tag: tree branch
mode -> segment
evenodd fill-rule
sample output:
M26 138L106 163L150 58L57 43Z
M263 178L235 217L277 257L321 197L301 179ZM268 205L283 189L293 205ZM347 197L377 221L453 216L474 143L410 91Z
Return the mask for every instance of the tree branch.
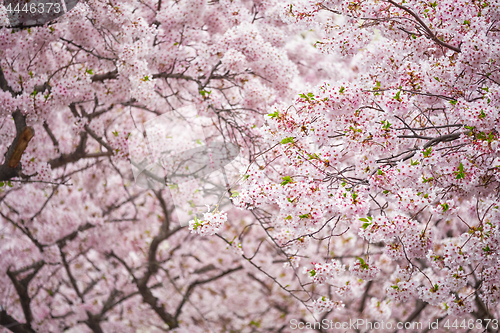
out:
M116 70L114 70L109 72L101 74L97 74L92 76L91 79L92 82L102 82L106 80L113 79L117 79L118 75L118 71Z
M21 177L22 166L20 162L22 156L30 141L33 137L35 133L33 128L26 126L25 116L17 109L13 114L17 134L12 143L5 154L5 161L0 167L0 181L5 181L15 177Z
M1 311L0 309L0 325L6 328L12 332L15 333L35 333L35 331L27 324L23 324L19 322L14 318L7 313L3 308Z
M28 291L28 286L31 281L36 275L41 268L45 265L45 262L42 260L16 271L10 271L10 267L6 272L13 284L19 297L20 302L22 307L26 322L27 327L31 329L31 323L33 320L33 316L30 305L31 301ZM16 279L18 275L27 271L33 269L33 272L29 274L24 278L20 280Z
M406 12L415 18L417 21L426 32L429 38L436 42L438 44L449 49L455 51L453 52L461 53L460 49L445 42L440 40L421 19L419 16L410 9L397 3L392 0L386 0L386 1L399 8Z
M50 160L49 163L52 169L56 169L69 163L75 162L85 157L85 151L87 139L87 132L80 132L80 141L78 146L74 152L69 154L61 154L58 158Z
M4 90L2 91L10 92L13 97L15 97L21 94L21 92L15 92L8 84L5 78L2 68L0 66L0 89Z
M239 270L243 269L243 266L240 265L240 266L230 269L210 278L203 280L197 280L190 284L187 289L186 293L184 295L182 300L178 306L175 315L175 316L176 321L181 313L183 305L186 303L190 296L196 286L208 283L216 280L223 277L224 276Z

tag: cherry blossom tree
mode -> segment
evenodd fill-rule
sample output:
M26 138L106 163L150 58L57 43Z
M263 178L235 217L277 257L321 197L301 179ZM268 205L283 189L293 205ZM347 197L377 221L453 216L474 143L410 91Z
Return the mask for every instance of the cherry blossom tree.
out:
M3 28L0 33L0 85L2 150L0 212L1 225L0 322L3 331L24 332L151 332L173 330L178 332L237 331L249 327L278 330L286 325L288 315L298 311L298 306L286 290L273 285L275 279L260 266L264 263L271 265L277 255L259 256L256 248L272 250L269 245L259 245L266 234L260 229L247 230L253 219L249 213L235 211L226 213L203 206L198 224L214 219L223 227L221 238L203 237L190 231L203 231L204 227L181 225L175 210L176 183L154 188L144 188L135 183L129 141L134 130L142 133L145 124L165 114L173 127L193 121L187 114L197 114L208 148L236 145L247 164L258 152L259 137L254 129L264 123L268 107L278 101L291 100L295 93L291 85L302 72L314 82L318 64L313 61L322 57L309 42L299 36L292 44L286 42L301 29L285 22L283 6L278 2L214 1L130 1L126 2L80 1L75 8L56 20L40 26ZM193 142L169 142L173 150L193 149ZM188 187L190 200L204 195ZM180 137L192 126L173 133ZM247 242L244 255L240 244ZM313 53L301 53L305 46ZM9 7L2 6L3 15Z
M324 313L318 319L335 319L344 323L359 318L374 322L384 320L395 328L397 322L421 321L425 331L434 320L456 326L469 321L477 331L495 331L499 328L481 324L499 317L498 301L500 220L498 131L500 118L499 31L500 8L498 2L428 2L388 1L327 1L320 3L289 4L289 19L317 30L317 48L345 63L346 75L303 90L293 104L274 105L265 124L259 131L269 147L248 169L243 191L235 200L241 208L256 208L268 204L271 220L255 216L298 275L302 269L310 282L300 285L312 285L308 290L316 312Z
M475 330L497 330L485 321L499 318L499 185L500 157L498 151L499 106L500 4L496 1L366 1L284 2L276 1L168 1L130 0L125 2L89 0L79 2L70 12L48 23L7 28L6 7L0 8L0 50L1 152L4 158L0 167L0 328L7 332L288 332L291 320L346 322L359 319L391 323L418 321L424 323L422 332L434 321L472 320ZM183 166L199 165L191 161L200 144L214 151L238 147L235 161L211 169L220 181L201 181L199 173L188 172L190 181L175 181ZM213 194L221 197L206 208L200 201ZM180 215L180 202L189 203L186 215ZM148 182L139 183L141 173ZM162 166L169 170L158 176Z

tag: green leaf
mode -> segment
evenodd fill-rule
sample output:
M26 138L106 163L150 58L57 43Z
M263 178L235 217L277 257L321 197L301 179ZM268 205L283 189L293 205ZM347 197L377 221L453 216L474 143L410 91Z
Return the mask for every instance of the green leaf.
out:
M369 268L365 261L360 257L356 257L360 263L360 265L363 269L367 269Z
M345 90L345 89L342 85L339 91L340 94L343 94Z
M113 134L116 138L119 134L116 130L111 133Z
M7 182L8 187L13 187L13 186L10 180Z
M33 72L32 71L28 71L30 72L27 74L29 74L32 79L33 77Z
M86 68L86 73L91 74L89 75L93 75L93 70L91 69Z
M300 97L307 100L307 101L314 100L314 94L310 92L306 94L299 94L299 98Z
M372 222L367 222L366 224L365 222L362 226L363 229L366 230L366 228L372 224Z
M293 182L292 178L289 176L286 176L282 177L283 182L282 180L281 185L282 186L284 186L285 185Z
M382 121L384 131L385 130L389 130L389 129L392 124L388 121L384 120L385 121Z
M0 181L0 187L6 186L4 185L6 184L2 181L1 183Z
M423 156L426 158L430 156L432 152L432 147L427 148L425 151L424 149Z
M454 178L459 179L465 179L465 173L463 164L460 162L458 167L459 171L457 172L456 173L456 177Z
M398 91L394 97L392 98L399 101L401 101L401 99L400 95L401 91Z
M365 218L361 218L358 220L365 222L369 222L369 220Z
M279 118L279 113L277 110L276 112L268 114L269 117L274 118Z
M200 91L200 95L201 93L202 97L205 97L211 94L211 91L201 90Z
M294 142L294 138L293 137L289 137L284 139L281 141L281 144L285 144L292 143Z
M238 192L234 191L233 192L231 196L232 197L236 197L240 194Z
M449 101L450 104L455 105L457 104L457 100L453 100Z
M434 179L433 177L427 178L426 179L423 175L422 177L423 179L423 183L425 183L433 181Z
M307 154L310 160L311 159L319 159L319 156L315 153L311 154L307 153Z

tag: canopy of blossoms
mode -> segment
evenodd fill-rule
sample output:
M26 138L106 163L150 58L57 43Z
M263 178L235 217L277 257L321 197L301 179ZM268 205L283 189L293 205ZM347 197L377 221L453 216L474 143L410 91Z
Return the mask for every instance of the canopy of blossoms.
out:
M500 1L405 1L392 0L338 1L183 0L65 1L62 13L44 16L46 1L31 0L23 13L24 2L9 0L0 5L0 163L0 332L286 332L297 324L385 321L385 328L371 331L396 332L396 323L422 322L417 332L425 332L438 320L442 332L462 329L496 332L500 315L500 131ZM369 327L332 326L331 332L368 332Z

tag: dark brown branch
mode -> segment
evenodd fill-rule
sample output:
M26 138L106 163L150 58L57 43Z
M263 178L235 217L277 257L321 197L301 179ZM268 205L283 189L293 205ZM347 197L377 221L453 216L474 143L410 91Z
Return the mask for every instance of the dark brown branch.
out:
M153 295L151 291L151 287L148 287L149 278L158 271L158 263L156 260L156 255L157 249L160 243L183 228L179 227L169 232L167 231L168 219L171 217L166 217L161 227L158 235L154 237L149 249L147 270L140 279L136 278L131 269L124 261L112 252L108 255L117 259L127 270L131 275L142 297L144 302L151 306L151 307L160 318L168 325L170 329L179 327L179 324L176 318L171 314L167 312L162 304L158 304L158 298Z
M168 233L168 229L170 216L166 216L163 222L158 235L154 237L150 246L148 257L148 268L141 279L136 280L136 284L143 299L143 301L150 305L160 318L168 325L170 329L178 327L179 325L176 317L165 311L163 305L158 305L158 298L153 295L150 289L147 285L150 277L158 271L158 264L156 257L157 249L161 242L165 240L182 228L179 227Z
M45 265L45 262L42 260L16 271L11 271L10 268L7 270L7 274L14 286L18 295L25 318L27 327L31 328L31 323L33 320L33 316L30 305L31 301L28 291L28 286L31 281L36 275L41 268ZM17 276L31 269L34 271L29 274L24 278L20 280L17 279Z
M467 131L465 132L456 132L444 135L434 138L428 142L423 146L423 149L425 149L435 145L441 142L447 142L455 140L459 138L461 134L465 134L470 133Z
M477 292L476 291L475 300L475 305L476 303L477 310L472 312L472 315L477 319L485 320L486 319L494 320L495 319L487 308L483 301L480 298ZM490 333L498 332L489 325L487 329L485 331L489 332Z
M51 87L48 82L45 82L45 83L38 85L35 86L34 89L37 93L44 93L46 89L50 94L52 88Z
M84 127L87 133L91 136L103 146L109 151L107 152L113 152L113 148L107 143L103 141L101 137L100 137L90 128L88 124L87 123Z
M85 301L76 283L76 281L74 277L71 272L66 256L63 250L61 245L59 245L59 250L63 263L64 267L69 278L72 286L75 291L77 295L82 301L83 304Z
M358 313L359 311L360 315L363 311L365 307L366 299L367 299L370 288L372 287L373 281L369 281L366 286L363 295L360 305Z
M73 163L85 157L85 151L87 139L87 132L80 132L80 141L78 146L74 152L69 154L63 154L59 157L55 159L48 161L52 169L58 168L65 165L69 163Z
M178 73L176 74L168 73L165 72L161 73L153 74L152 77L153 79L160 78L166 78L183 79L183 80L199 82L199 81L194 78L193 77Z
M17 134L15 138L5 154L5 161L0 167L0 181L5 181L15 177L20 177L22 168L20 161L22 156L30 141L33 137L35 133L33 128L26 126L26 120L24 115L17 109L13 114Z
M109 72L101 74L97 74L92 76L91 79L92 82L102 82L106 80L113 79L117 79L118 75L118 71L116 70L114 70Z
M189 298L195 287L204 284L214 281L236 271L243 269L242 265L234 268L230 269L210 278L203 280L197 280L190 284L187 289L182 300L178 306L176 312L175 317L176 321L181 313L182 309L182 308Z
M35 333L35 331L29 325L18 322L16 319L9 315L4 309L0 310L0 325L6 328L12 332L15 333Z
M96 315L94 315L88 311L87 312L88 319L85 322L85 323L93 332L94 333L102 333L104 332L101 327L100 324L100 316Z
M15 97L21 94L21 92L15 92L8 84L4 75L2 68L0 66L0 89L4 90L2 91L10 92L13 97Z
M422 20L419 16L410 9L397 3L392 0L386 0L386 1L399 8L411 15L421 26L426 32L429 38L436 42L438 44L449 49L455 51L453 52L461 53L460 49L445 42L440 40L430 29Z
M418 300L417 299L417 303L415 309L410 315L404 322L404 323L413 322L421 313L426 307L429 304ZM397 330L393 333L397 333L399 331Z
M50 138L54 146L59 152L59 143L58 141L49 127L46 121L44 121L43 126Z
M461 132L456 132L436 137L428 141L422 148L422 149L426 149L430 147L438 144L442 142L448 142L453 141L459 138L461 134L466 134L466 135L471 132L469 131L459 131ZM411 158L416 154L416 150L414 150L414 151L405 156L401 161L405 161ZM398 160L390 161L389 159L393 158L393 157L386 159L382 159L387 161L383 163L392 163L397 161ZM402 154L407 153L405 152L394 157L396 157ZM383 160L381 160L376 161L379 162Z

